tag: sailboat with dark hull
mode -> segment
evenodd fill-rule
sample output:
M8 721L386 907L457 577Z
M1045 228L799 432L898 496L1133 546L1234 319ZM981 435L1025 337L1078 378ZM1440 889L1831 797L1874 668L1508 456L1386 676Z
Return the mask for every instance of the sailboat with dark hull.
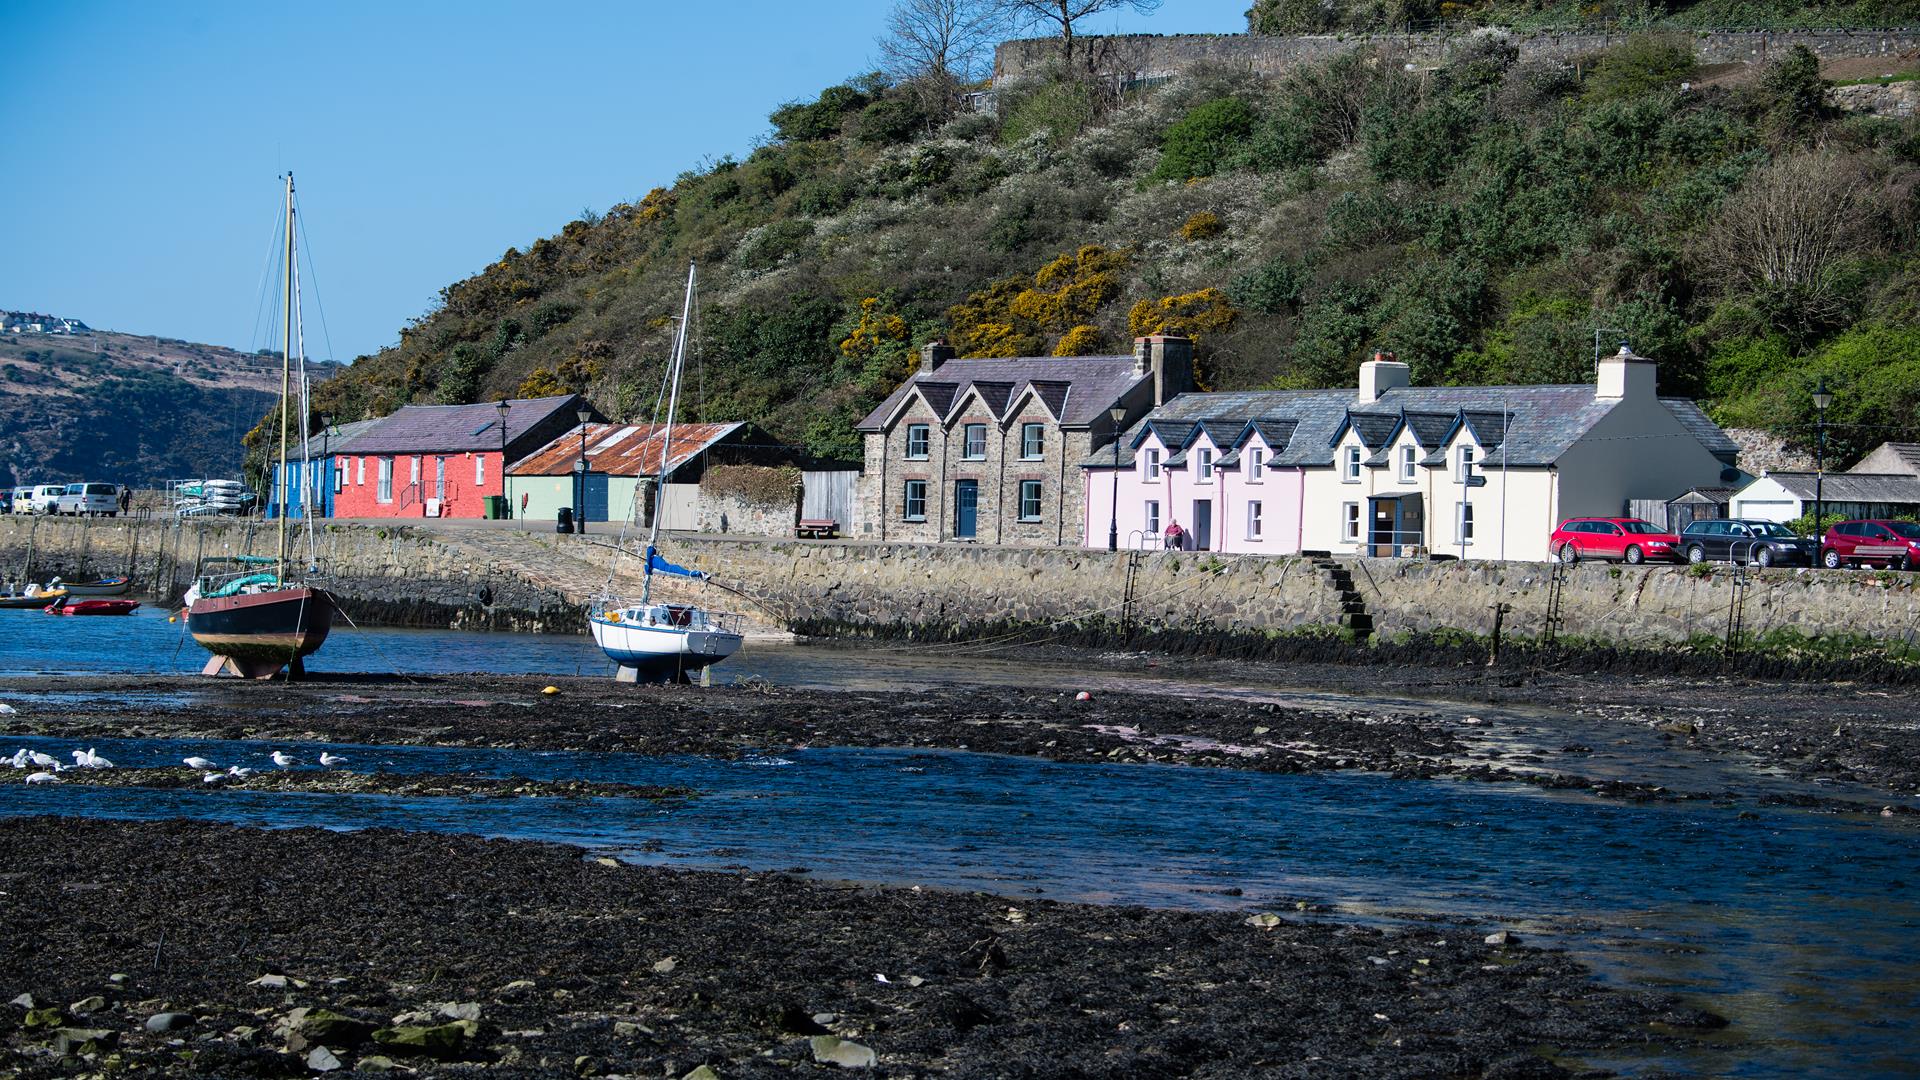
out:
M209 675L230 674L251 678L269 678L286 669L292 677L304 674L304 658L321 648L331 628L336 602L323 588L289 579L288 518L284 511L279 515L278 556L229 556L203 560L187 598L186 622L192 638L213 655L202 672ZM291 399L291 369L299 313L293 178L286 176L285 298L282 384L280 402L279 482L286 483ZM302 428L305 422L305 367L303 340L301 344Z

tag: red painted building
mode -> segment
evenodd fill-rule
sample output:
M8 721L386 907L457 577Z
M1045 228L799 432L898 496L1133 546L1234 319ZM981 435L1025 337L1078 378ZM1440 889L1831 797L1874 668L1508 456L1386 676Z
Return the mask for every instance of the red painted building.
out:
M504 428L499 403L403 407L341 446L336 457L334 516L339 518L484 517L486 496L503 494L504 465L536 451L579 423L578 413L584 409L592 422L605 419L579 394L543 398L508 400Z

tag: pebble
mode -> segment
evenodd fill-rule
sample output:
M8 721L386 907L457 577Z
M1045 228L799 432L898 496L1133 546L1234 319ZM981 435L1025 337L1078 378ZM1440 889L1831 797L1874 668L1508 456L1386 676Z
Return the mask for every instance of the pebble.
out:
M720 1080L719 1074L707 1065L702 1065L683 1075L682 1080Z
M875 1052L867 1046L843 1040L833 1035L820 1035L811 1037L810 1044L816 1061L823 1064L832 1064L850 1068L870 1068L875 1064L876 1058Z
M342 1062L327 1048L323 1046L312 1049L305 1058L307 1068L313 1071L325 1073L342 1069Z
M1520 943L1521 939L1518 935L1506 930L1501 930L1486 936L1484 940L1485 944L1497 946L1504 946Z
M68 1007L69 1013L81 1016L104 1010L107 1006L107 1001L103 996L93 995L72 1003Z
M10 1004L30 1011L37 1007L37 1002L31 993L23 993L11 1000Z
M153 1033L163 1033L177 1030L191 1026L195 1020L191 1014L175 1012L161 1012L148 1018L144 1026L146 1031Z

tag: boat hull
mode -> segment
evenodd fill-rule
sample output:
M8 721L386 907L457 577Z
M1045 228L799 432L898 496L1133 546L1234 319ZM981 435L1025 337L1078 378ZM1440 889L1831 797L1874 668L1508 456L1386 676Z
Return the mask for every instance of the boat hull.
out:
M44 609L46 613L67 616L128 615L140 606L138 601L123 599L89 599L69 602L61 602L48 606Z
M44 608L49 604L69 595L64 589L43 592L33 595L16 595L0 596L0 609L21 609Z
M227 658L240 674L252 678L270 677L291 664L298 670L303 659L321 647L331 628L334 605L331 596L322 590L303 586L223 597L196 599L187 610L188 630L198 644L217 656Z
M741 634L715 629L700 630L674 626L646 626L626 621L617 622L593 617L589 622L596 642L608 656L623 668L633 668L637 677L646 681L679 681L729 657L738 650L742 642Z
M78 597L107 597L124 595L131 589L131 579L122 576L86 582L67 582L62 584L70 595Z

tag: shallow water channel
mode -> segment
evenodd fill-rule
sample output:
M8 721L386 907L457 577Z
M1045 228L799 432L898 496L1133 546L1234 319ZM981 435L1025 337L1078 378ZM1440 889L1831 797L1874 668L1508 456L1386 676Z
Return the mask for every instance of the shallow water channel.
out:
M637 862L686 867L797 871L821 878L988 890L1019 897L1168 906L1291 910L1296 899L1331 906L1330 918L1394 920L1449 914L1570 948L1614 984L1679 991L1735 1021L1729 1032L1674 1060L1598 1062L1631 1072L1663 1067L1714 1076L1916 1076L1920 1038L1920 831L1909 819L1757 806L1760 794L1886 797L1769 774L1746 759L1679 749L1631 726L1540 710L1507 710L1190 681L1176 664L1128 676L929 650L812 649L754 643L718 672L723 683L752 676L799 687L879 689L986 682L1060 690L1123 687L1377 712L1404 708L1446 714L1475 750L1497 752L1505 764L1667 784L1677 790L1738 792L1728 801L1632 804L1518 785L1409 780L1350 773L1298 776L1157 765L1074 765L975 753L855 749L776 750L743 761L514 750L339 746L354 769L682 785L700 793L691 800L418 797L89 787L73 772L53 786L0 785L0 815L55 813L138 819L181 817L259 826L392 827L571 842ZM341 630L324 649L316 670L432 672L596 674L607 668L584 638L398 630ZM159 611L124 619L49 619L34 612L0 612L0 674L196 670L201 655ZM283 748L312 763L320 748L287 743L128 739L95 744L120 766L176 765L184 755L270 768L268 753ZM5 697L21 709L68 705L71 693L15 682ZM13 739L0 752L27 745L66 759L69 741ZM1568 761L1567 742L1595 748Z

